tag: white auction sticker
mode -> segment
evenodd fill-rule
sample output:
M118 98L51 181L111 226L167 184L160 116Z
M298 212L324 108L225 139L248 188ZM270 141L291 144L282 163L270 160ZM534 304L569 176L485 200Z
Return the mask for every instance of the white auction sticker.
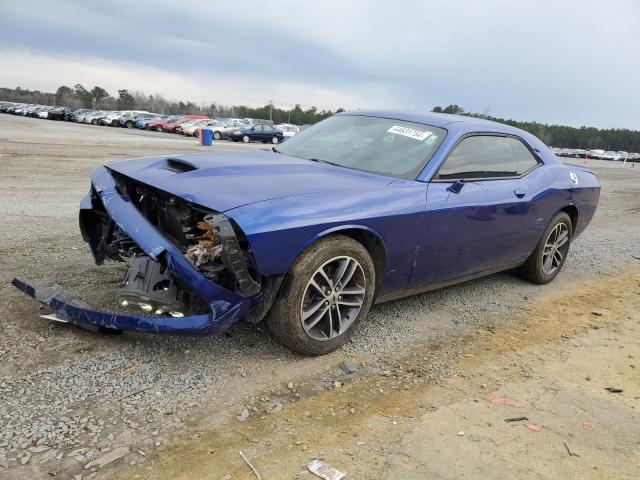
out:
M388 133L392 133L405 136L420 141L422 141L432 135L432 132L428 131L424 131L424 132L410 128L397 125L395 125L387 130Z

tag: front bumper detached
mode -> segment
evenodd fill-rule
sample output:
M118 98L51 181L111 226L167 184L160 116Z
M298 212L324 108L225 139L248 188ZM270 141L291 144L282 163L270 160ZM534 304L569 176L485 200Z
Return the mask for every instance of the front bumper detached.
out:
M108 214L136 243L150 258L162 262L184 285L195 293L210 308L208 313L180 317L135 315L101 311L95 310L72 293L57 285L33 286L14 278L12 283L15 287L52 309L58 319L86 328L93 329L100 327L110 329L172 334L195 335L216 335L247 315L262 301L262 293L249 297L245 297L222 287L203 276L172 243L165 239L133 205L128 198L118 193L116 183L107 169L103 167L93 172L92 179L93 187ZM80 209L91 209L91 200L84 198Z

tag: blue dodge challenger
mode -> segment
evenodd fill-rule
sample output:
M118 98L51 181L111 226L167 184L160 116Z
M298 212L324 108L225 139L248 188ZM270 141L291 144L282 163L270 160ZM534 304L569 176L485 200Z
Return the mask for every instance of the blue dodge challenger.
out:
M529 133L501 124L464 116L381 111L359 111L334 115L271 149L236 153L225 152L141 158L110 163L93 172L91 189L80 205L80 229L97 265L109 260L130 262L117 298L119 307L113 312L97 311L59 285L32 286L14 278L14 285L52 309L46 318L91 328L197 335L216 335L240 319L253 323L265 320L274 337L289 348L307 355L324 354L345 344L372 305L512 268L538 285L553 281L565 263L572 240L586 228L596 209L601 188L594 174L584 166L562 164L545 144Z

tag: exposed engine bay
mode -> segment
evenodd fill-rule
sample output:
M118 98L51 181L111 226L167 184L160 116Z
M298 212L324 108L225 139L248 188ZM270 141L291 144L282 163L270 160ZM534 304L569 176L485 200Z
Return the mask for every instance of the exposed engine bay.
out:
M246 297L252 296L261 291L260 277L256 270L248 242L239 227L224 215L196 205L112 171L119 194L128 199L137 210L207 278L226 289ZM154 259L147 255L117 223L108 215L97 192L91 192L92 210L81 210L80 225L84 239L90 244L96 263L101 264L105 260L124 261L129 260L130 264L117 298L121 306L138 309L148 313L181 317L188 314L206 312L208 307L194 292L186 288L167 266L162 257Z

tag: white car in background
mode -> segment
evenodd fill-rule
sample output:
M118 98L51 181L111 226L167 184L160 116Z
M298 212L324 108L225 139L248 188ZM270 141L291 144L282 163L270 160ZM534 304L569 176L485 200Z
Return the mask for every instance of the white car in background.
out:
M209 123L214 122L210 119L196 119L194 123L184 124L184 123L177 127L177 130L180 129L180 132L177 131L177 133L181 133L187 136L198 136L199 128L203 127Z
M605 160L616 161L620 160L621 157L617 152L613 151L605 151L600 157L600 158Z
M296 125L290 124L283 124L277 125L274 127L278 130L282 131L285 138L289 138L293 136L298 133L299 133L300 129L301 128Z
M589 151L589 158L596 159L600 159L604 158L602 156L605 152L604 150L600 149L594 149Z
M229 133L235 130L242 130L248 128L250 125L240 120L236 119L224 121L220 120L213 120L203 126L203 129L207 129L213 131L213 140L219 140L223 139L227 137Z
M37 116L44 119L48 118L50 109L45 109L38 112L37 111Z

